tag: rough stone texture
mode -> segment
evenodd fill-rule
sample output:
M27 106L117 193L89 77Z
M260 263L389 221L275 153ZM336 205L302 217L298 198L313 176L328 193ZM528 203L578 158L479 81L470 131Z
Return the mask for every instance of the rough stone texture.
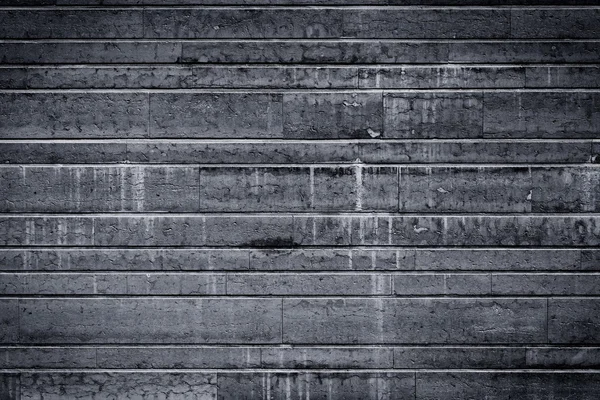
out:
M284 299L283 310L283 340L292 343L305 343L320 344L329 343L376 344L399 343L437 343L441 344L482 343L519 343L526 342L541 343L546 341L546 299L498 299L494 300L478 299L355 299L333 298L329 299Z
M284 373L243 373L224 373L218 375L218 400L225 400L232 399L248 400L272 398L286 398L296 400L301 400L307 397L320 399L336 397L351 400L385 400L410 398L414 396L415 386L414 374L409 372L373 373L340 372L298 373L294 372Z
M63 373L59 372L37 373L21 373L22 400L55 400L67 398L84 398L94 400L105 400L117 398L128 399L168 399L178 397L183 397L195 400L212 400L216 398L217 389L215 373L123 373L119 372L101 373Z
M600 381L600 6L593 0L3 0L0 15L0 400L133 399L137 400L216 399L505 400L598 400Z
M76 299L22 299L19 306L20 326L20 342L31 344L91 343L126 343L130 344L143 343L259 343L278 343L281 339L281 299L170 299L162 298L143 299L139 298L127 299ZM3 338L3 343L11 343L10 337Z
M451 93L389 93L384 97L385 121L385 127L384 138L411 138L415 139L432 138L477 138L482 136L482 115L483 101L481 92Z

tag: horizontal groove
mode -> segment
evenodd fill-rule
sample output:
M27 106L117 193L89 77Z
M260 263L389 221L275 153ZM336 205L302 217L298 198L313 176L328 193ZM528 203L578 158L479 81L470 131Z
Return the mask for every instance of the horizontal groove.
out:
M282 139L278 138L266 139L243 138L237 139L220 139L216 138L204 139L170 138L143 138L135 139L101 138L90 139L86 138L76 139L72 138L66 139L47 138L25 139L15 139L1 138L0 144L14 144L53 143L57 144L88 143L146 144L154 144L158 143L173 144L234 144L238 145L249 144L360 144L383 144L406 143L443 144L468 143L538 143L542 144L547 143L600 143L600 139L586 138L582 139L570 138L526 139L522 138L500 139L493 138L479 139L458 138L454 139L383 139Z
M386 38L193 38L189 39L183 38L73 38L69 39L47 38L42 39L20 38L0 39L0 44L7 43L100 43L108 42L125 43L149 42L154 43L231 43L235 44L252 43L297 43L301 42L312 43L371 43L375 41L385 43L445 43L449 44L472 43L501 43L505 44L522 43L596 43L600 42L600 38L565 38L509 38L488 38L465 39L430 38L424 39L406 38L402 39Z
M483 295L467 295L435 296L431 295L415 296L374 295L370 296L364 295L294 295L212 295L208 296L202 295L197 296L189 295L108 295L27 295L9 296L2 294L0 300L18 298L22 300L29 300L52 299L76 300L86 299L95 300L113 300L137 298L156 299L171 299L192 300L200 298L210 298L216 300L234 300L255 299L274 300L272 299L297 300L309 298L313 300L323 299L326 300L335 298L340 299L372 300L379 299L395 299L408 300L412 299L425 300L443 300L447 299L470 300L496 300L500 298L505 300L516 299L543 299L562 298L567 297L573 300L585 300L593 299L600 300L600 295L572 295L566 296L544 295L513 295L495 296L487 294Z
M348 276L372 276L376 275L387 276L428 275L476 275L480 276L495 275L511 275L544 276L550 274L554 276L574 276L585 275L600 276L600 272L591 270L571 270L567 273L563 270L537 270L531 271L521 270L447 270L443 272L439 270L425 270L421 269L409 270L322 270L287 270L283 269L255 270L250 269L230 270L147 270L143 271L137 270L116 270L103 272L96 270L17 270L9 271L0 269L0 277L4 275L63 275L67 276L78 275L137 275L141 276L149 274L156 275L189 275L193 274L202 275L277 275L281 274L290 275L325 275Z
M307 374L328 373L343 373L345 372L353 374L360 373L370 374L377 373L400 373L404 372L411 373L449 373L459 373L470 372L486 374L487 373L504 373L508 374L529 373L536 373L541 374L554 373L559 374L600 373L599 369L509 369L452 369L394 369L390 368L384 369L379 368L375 369L367 369L363 368L351 369L346 368L334 369L313 369L299 368L279 369L267 368L263 369L257 368L240 368L235 370L219 368L211 369L166 369L162 368L152 369L109 369L105 368L79 369L18 368L14 369L6 368L2 368L0 373L13 373L17 372L41 374L46 373L140 373L222 373L226 374L253 373L263 374L268 373Z
M143 300L166 299L176 300L180 299L187 300L215 300L272 299L307 300L335 299L354 300L450 300L514 300L519 299L523 300L538 299L585 299L600 300L600 294L590 295L549 294L539 295L530 295L501 294L495 295L486 293L466 295L433 295L429 294L423 295L414 294L410 295L356 295L340 293L328 295L312 295L308 294L300 295L267 295L263 294L257 295L230 295L220 294L216 295L204 294L195 295L167 294L156 295L148 294L133 294L129 295L123 294L108 295L104 294L99 295L87 294L78 295L48 294L33 295L29 294L24 295L18 294L12 295L0 294L0 300L19 299L31 300L35 299L40 300L44 299L61 300L79 299L114 300L137 299Z
M196 348L205 349L223 348L240 349L250 348L255 349L279 349L283 350L304 349L334 349L339 348L354 349L381 349L408 348L423 349L432 348L455 349L487 348L498 349L556 349L569 348L600 349L600 344L591 344L587 343L577 344L570 343L564 344L517 343L495 344L478 343L459 345L461 344L387 344L354 344L350 343L334 344L264 344L212 344L206 343L202 344L156 343L108 344L104 343L92 344L71 343L55 344L9 343L11 344L0 344L0 350L13 349L62 349L66 348L81 349L110 349L114 348L133 349L141 348L174 349Z
M280 94L311 93L319 94L342 93L350 94L359 92L362 93L384 94L404 93L457 93L461 92L470 93L583 93L600 93L600 88L512 88L462 89L461 88L451 89L447 88L435 89L430 88L424 89L375 89L371 88L367 89L360 88L318 89L283 89L272 88L264 89L260 88L254 89L239 88L235 89L227 89L219 88L209 89L205 88L201 89L182 89L178 88L176 89L1 89L0 94L54 94L75 93L79 94L86 93L100 93L98 94L119 93L160 94L172 93L181 94L228 94L241 93L248 94L252 93L269 94Z
M541 63L501 63L493 64L476 62L468 63L461 61L452 64L414 63L375 63L371 64L361 63L342 64L338 63L323 63L316 65L309 63L227 63L223 62L219 63L133 63L129 62L116 64L106 63L98 63L90 64L74 63L22 64L6 64L0 65L0 70L5 69L25 68L30 69L44 69L53 68L60 69L83 68L115 68L116 66L124 68L148 68L152 67L188 69L193 68L218 68L229 69L234 64L236 68L252 68L285 69L299 68L308 69L338 68L343 69L356 69L365 68L369 69L384 68L433 68L437 69L452 68L557 68L590 67L600 67L600 63L596 62L585 63L563 62L553 64L546 61Z
M162 162L158 163L150 163L138 162L122 163L72 164L64 163L42 164L19 163L18 165L14 165L0 164L0 169L5 168L59 168L64 166L74 168L134 168L138 167L157 168L253 168L306 168L326 166L327 168L359 166L363 168L375 167L380 168L458 168L548 168L566 168L579 167L600 168L600 164L594 163L538 163L534 164L530 163L482 163L480 164L451 162L447 163L429 163L425 166L415 166L415 163L376 163L364 162L358 159L349 163L332 162L324 163L294 163L276 164L258 163L254 164L242 163L217 163L211 164L191 163L187 164L175 163L171 164ZM373 210L365 210L370 212Z
M363 245L345 246L320 246L308 245L300 247L247 247L238 251L246 251L250 250L261 251L286 251L309 250L367 250L372 251L383 250L388 251L392 249L405 250L434 251L521 251L545 252L555 250L558 251L566 251L579 252L585 250L596 250L600 252L600 248L596 246L584 246L578 247L560 246L556 246L552 248L531 246L527 248L515 248L511 246L504 247L498 246L459 247L455 246L405 246L397 245L383 246L379 245L367 246ZM167 246L144 246L128 245L126 246L105 246L101 247L89 246L62 246L61 249L110 251L111 250L137 250L162 248L166 250L172 249L179 250L196 250L237 251L235 249L211 246L200 247L196 246L178 246L174 248ZM28 246L2 246L1 249L6 250L17 250L21 251L32 250L38 251L45 250L54 251L57 247L41 246Z
M492 213L486 212L464 213L449 212L445 213L437 212L410 212L406 213L392 212L380 212L376 210L366 210L361 212L353 211L290 211L274 212L270 211L260 212L255 211L207 212L166 212L162 211L150 212L99 212L94 213L86 212L75 214L68 212L63 213L57 212L50 213L30 212L4 213L0 214L0 218L15 218L19 217L34 218L70 217L75 218L130 217L185 217L246 217L250 218L275 217L288 218L296 216L303 217L335 217L346 218L351 217L364 218L366 212L369 217L376 217L383 218L387 217L398 218L438 217L442 218L447 217L461 218L480 217L500 218L507 217L532 217L555 218L569 218L586 217L595 218L600 217L600 212L546 213L533 212L515 213L500 212Z
M118 4L113 6L101 5L75 5L71 6L65 5L41 6L0 6L0 11L17 10L39 11L56 10L60 11L83 10L151 10L155 9L160 10L184 10L203 9L226 10L230 9L235 10L243 9L252 10L288 10L292 9L303 10L338 10L342 9L355 10L387 10L391 9L408 10L417 10L421 9L430 10L474 10L516 9L520 10L551 9L569 10L584 9L600 9L598 5L507 5L468 5L464 6L458 5L374 5L370 4L360 5L345 5L341 4L333 5L282 5L278 4L274 5L267 4L261 5L203 5L199 4L193 5L158 5L152 4L127 6Z

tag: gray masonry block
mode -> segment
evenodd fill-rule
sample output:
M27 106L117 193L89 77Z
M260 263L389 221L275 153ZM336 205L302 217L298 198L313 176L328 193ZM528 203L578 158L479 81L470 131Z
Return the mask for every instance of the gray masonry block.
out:
M226 295L226 276L223 274L202 274L186 273L182 274L168 273L144 273L142 274L94 274L95 285L93 293L105 295L178 295L186 296L211 295Z
M558 87L569 88L594 88L600 86L600 68L595 66L550 66L546 67L527 67L525 72L526 76L527 87L536 88Z
M377 347L355 347L351 346L337 347L329 347L295 347L263 348L261 354L262 366L265 368L307 368L311 369L334 368L350 368L367 369L372 368L377 369L393 367L393 352L391 348Z
M125 40L113 41L109 40L101 41L65 41L50 40L46 41L5 41L0 44L0 61L4 64L96 64L105 63L109 64L128 63L174 63L180 60L182 53L182 43L174 41L145 41Z
M510 11L503 9L462 9L458 8L408 9L399 8L395 9L379 8L374 9L354 10L343 13L344 36L360 38L415 38L419 39L428 38L446 38L463 39L486 38L506 38L510 36Z
M598 51L600 47L600 42L590 41L530 40L508 41L497 40L485 42L453 42L449 43L448 57L450 61L470 63L593 63L599 60Z
M150 372L46 372L41 373L30 372L21 374L21 400L35 400L86 397L101 400L113 399L118 397L127 399L144 398L173 398L181 396L193 400L211 400L216 398L217 388L217 380L216 373Z
M581 260L583 250L569 249L514 249L507 248L503 249L425 249L416 251L416 270L482 270L491 271L495 270L504 271L514 270L519 271L567 271L590 270L598 269L600 265L582 265Z
M311 184L311 174L308 167L277 167L258 167L254 168L240 167L213 168L200 168L200 210L207 211L287 211L308 210L313 206L310 192L315 190Z
M395 295L404 296L408 296L413 295L418 296L422 295L426 296L435 295L464 295L483 296L492 294L491 285L491 274L395 274L393 277L393 291Z
M600 10L596 8L555 8L543 9L515 9L511 10L511 31L512 37L519 38L537 38L544 39L549 38L566 39L589 38L597 38L600 34Z
M527 342L546 343L546 299L391 299L387 298L371 299L349 299L345 298L317 299L303 298L305 299L283 299L283 342L288 343L306 343L317 344L332 343L363 344L412 343L417 344L432 343L449 344L520 343Z
M87 347L0 347L0 368L10 369L11 368L37 368L41 369L62 368L71 368L75 369L82 368L96 368L96 349Z
M600 343L600 315L599 311L600 307L600 301L596 298L582 298L556 299L550 298L548 301L548 337L549 343L556 344L595 344Z
M259 368L261 363L261 349L257 347L244 347L232 346L222 347L218 346L204 347L195 346L173 347L126 347L100 347L96 349L98 368L147 369L196 369L223 368L230 369Z
M148 130L148 94L136 93L97 93L55 92L53 93L0 93L0 112L3 116L3 123L0 127L0 138L20 139L33 138L107 138L146 137Z
M249 270L249 263L250 251L239 249L185 249L167 248L163 249L133 248L104 249L100 248L55 248L53 249L6 249L0 250L0 269L6 271L142 271L239 270Z
M283 93L283 134L285 138L328 139L353 138L360 138L367 139L382 136L382 93L373 93L356 92L352 93Z
M600 381L600 375L596 373L535 372L464 372L418 372L416 378L417 391L415 396L419 400L439 400L451 398L471 399L484 398L492 400L509 399L515 397L525 400L533 400L555 398L570 400L591 400L597 398L597 388Z
M197 167L155 167L149 166L127 167L72 167L62 166L40 167L20 166L22 167L0 167L0 184L6 188L6 192L0 196L0 209L6 212L74 212L97 211L169 211L190 212L198 210L198 196L199 174Z
M531 194L534 189L531 177L531 168L525 167L502 167L475 167L399 167L399 208L403 212L530 212L532 208ZM544 204L545 196L541 195L540 203Z
M392 66L379 68L373 67L358 69L359 79L358 83L361 88L402 89L423 88L484 88L488 87L501 88L520 88L525 87L525 77L526 69L522 67L488 66L483 67L475 66ZM531 68L533 71L537 72L537 68Z
M538 168L532 169L532 175L534 186L532 193L532 212L594 212L600 210L600 169L597 165L585 166L587 167L553 168Z
M145 20L145 38L236 38L240 39L255 38L334 38L342 36L342 13L333 9L276 9L262 8L244 9L228 8L218 9L193 8L188 9L146 9L144 14Z
M568 368L579 369L592 368L597 369L600 364L600 347L536 347L527 349L527 367L552 368L563 369Z
M527 349L522 347L476 347L456 346L448 347L429 346L425 347L394 347L394 368L446 369L493 369L516 368L527 368L526 355Z
M354 41L322 41L316 40L304 41L300 40L294 41L269 40L244 42L235 41L215 42L207 41L182 43L182 61L188 63L280 63L284 64L297 63L309 64L330 63L350 64L360 63L444 63L448 61L449 44L445 42L383 41L370 40ZM588 58L598 59L598 56L588 55Z
M0 341L3 343L17 343L19 336L19 300L15 299L0 299L0 325L3 327L0 331Z
M0 395L3 399L10 400L21 400L21 391L20 374L14 373L0 373Z
M282 110L282 95L276 94L242 93L151 93L150 98L150 137L157 138L175 138L179 137L202 138L254 138L268 137L273 138L282 137L283 133Z
M352 142L334 141L318 141L312 142L287 140L283 142L245 141L241 147L239 143L216 142L171 141L154 139L150 141L135 141L127 144L127 158L132 162L155 163L196 163L200 161L205 164L249 163L254 164L321 163L327 162L344 163L354 162L358 156L358 144ZM4 144L0 143L0 150ZM0 157L7 157L1 154Z
M492 291L494 295L575 295L598 295L600 292L600 275L588 273L582 274L566 274L562 273L538 274L492 274Z
M349 400L378 400L409 399L414 397L415 385L414 373L408 372L380 372L376 373L354 372L340 372L329 371L309 373L287 372L259 373L254 372L218 373L218 400L258 400L268 398L286 398L294 400L301 400L307 397L319 399L332 398L333 396Z
M305 295L366 296L387 295L391 294L391 276L387 274L311 274L304 273L300 274L258 274L227 274L227 294L234 295L273 295L280 296L289 295L294 296Z
M426 138L478 138L482 136L482 122L483 96L481 92L449 92L428 93L407 92L403 93L387 93L384 97L384 124L385 128L384 137L389 138L421 139Z
M11 140L0 141L0 163L5 164L52 164L56 163L60 164L73 163L120 163L127 159L127 145L123 142L109 142L103 141L80 143L76 141L66 142L56 142L38 141L18 142Z
M598 106L600 94L595 92L485 92L484 100L483 134L487 137L499 138L503 137L518 138L592 138L596 137L600 124L600 114Z
M222 298L216 299L169 298L124 298L118 299L96 298L72 298L70 299L21 299L19 304L20 324L20 343L29 344L93 343L104 344L118 343L129 344L152 343L246 343L250 344L265 343L279 343L281 339L281 299ZM3 343L17 342L9 337L4 337Z
M4 39L13 39L82 38L90 39L97 38L141 38L143 34L143 12L139 9L101 9L97 10L81 9L6 9L0 11L0 37Z
M359 147L360 160L367 163L389 163L393 162L421 164L436 163L466 163L475 164L498 163L504 164L519 163L584 163L590 161L590 141L575 141L563 140L555 142L523 141L516 141L485 139L466 140L450 139L432 141L428 139L409 141L381 141L370 143L361 143Z

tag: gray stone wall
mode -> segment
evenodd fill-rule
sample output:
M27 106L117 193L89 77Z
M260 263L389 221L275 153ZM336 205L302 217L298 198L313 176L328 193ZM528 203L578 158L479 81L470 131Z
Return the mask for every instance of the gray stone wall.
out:
M546 400L596 400L600 398L600 4L590 0L0 0L0 399L169 399Z

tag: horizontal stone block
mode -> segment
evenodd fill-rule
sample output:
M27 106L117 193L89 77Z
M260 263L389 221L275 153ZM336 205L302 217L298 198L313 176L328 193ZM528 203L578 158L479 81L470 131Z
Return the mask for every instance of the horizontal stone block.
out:
M217 378L216 373L132 372L45 372L41 373L31 372L21 374L21 399L33 400L86 397L102 400L106 400L114 398L141 398L158 394L165 398L182 397L193 400L207 400L216 398L217 392Z
M150 98L150 137L162 138L168 137L219 138L262 138L266 137L275 138L282 137L283 133L282 117L282 95L251 93L242 94L238 93L151 93Z
M251 141L244 141L243 144L222 142L203 143L188 141L169 141L154 139L150 141L133 141L127 144L127 158L132 162L155 163L196 163L200 161L205 164L224 164L231 163L262 164L312 163L335 162L354 162L358 156L358 144L351 142L334 141L322 142L302 142L290 140L275 143ZM0 154L0 160L6 156ZM3 146L0 142L0 151Z
M527 87L534 88L551 88L555 87L560 88L597 88L600 81L600 68L595 66L550 66L546 67L526 67L526 77Z
M394 294L403 296L412 295L491 295L491 278L490 274L402 274L400 275L393 275L393 288Z
M226 372L218 374L218 400L257 400L266 398L265 393L269 396L277 399L281 398L300 399L306 398L307 394L312 398L319 399L333 396L349 400L376 400L401 399L414 397L414 373L406 372L371 373L359 372L327 372L310 373L300 372L270 372L266 373L246 372Z
M388 343L442 343L446 344L489 343L518 343L529 342L540 343L546 341L546 299L373 299L283 299L283 343L348 344L363 343L383 344Z
M92 143L62 142L49 142L45 141L33 142L18 142L9 140L0 142L0 162L3 164L51 164L56 163L60 164L75 163L119 163L127 160L127 144L120 142L104 142L106 141Z
M590 161L590 141L580 141L538 142L517 141L513 142L490 140L492 139L460 141L451 139L447 141L442 140L430 141L426 140L409 142L382 141L375 143L361 143L359 148L361 161L368 163L448 163L470 163L474 164L497 163L507 164L516 163L585 163Z
M253 273L251 274L227 274L227 294L232 295L351 295L355 296L380 295L391 295L391 280L390 275L382 274L304 274L259 274Z
M380 93L287 93L283 94L283 134L285 138L327 139L348 138L373 138L381 136L383 127L382 112L382 97Z
M147 274L98 274L94 275L95 283L95 293L109 295L222 295L226 294L226 280L224 274L195 274L191 273L179 274L170 273L168 274Z
M150 271L161 270L168 271L191 270L248 270L250 250L232 249L223 250L215 249L137 249L133 248L111 249L89 248L57 249L8 249L0 250L0 269L6 271L132 271L141 270Z
M594 216L501 216L458 216L454 215L436 216L410 216L371 215L367 216L294 216L294 243L300 245L328 245L333 246L346 245L387 246L391 245L408 246L555 246L595 246L600 244L599 220Z
M83 167L60 166L43 167L22 166L18 167L0 167L0 185L5 187L6 191L0 197L0 210L7 212L54 212L145 211L167 211L192 212L198 210L198 196L199 174L197 167L150 167L146 166L130 167Z
M534 187L532 194L532 211L537 212L594 212L600 210L600 168L595 165L587 167L549 168L538 168L532 169L532 176Z
M552 8L548 9L515 9L511 10L511 33L512 37L525 38L555 38L560 39L597 38L600 34L600 10L596 8Z
M345 37L368 38L446 38L450 39L495 38L506 38L510 36L510 11L502 9L446 9L442 8L428 9L379 8L372 9L350 10L342 13L343 17L343 32Z
M359 79L358 83L361 88L401 89L424 88L518 88L525 87L525 68L521 67L487 66L445 66L394 66L378 68L360 68L358 72ZM537 72L536 67L531 69Z
M202 299L178 298L144 299L137 298L105 299L75 298L71 299L20 299L20 343L34 344L87 343L109 344L114 343L250 343L279 343L281 339L281 299ZM4 338L3 343L17 341Z
M580 369L594 368L597 369L600 364L600 347L536 347L527 349L527 363L528 367L541 368L559 368L563 369L567 368Z
M232 368L260 368L261 349L257 347L200 347L196 346L174 347L156 347L105 347L97 348L97 368L147 369L166 369L171 368L175 369Z
M0 112L3 116L3 123L0 127L0 138L20 139L27 138L104 138L143 137L147 136L148 126L148 95L140 93L87 93L66 92L62 93L0 93Z
M254 168L240 167L217 167L213 168L200 168L200 210L215 211L286 211L307 210L314 206L311 195L314 191L311 180L311 174L308 167L258 167Z
M526 357L527 348L521 347L474 347L458 346L432 347L397 347L393 348L394 356L394 368L405 369L492 369L517 368L527 368Z
M118 63L174 63L180 60L182 52L182 43L173 41L107 41L46 41L42 42L30 41L7 41L0 43L0 61L4 64L99 64L105 63L109 64Z
M218 9L191 8L187 9L146 9L144 14L145 26L145 38L182 38L186 39L197 38L255 38L259 39L274 38L333 38L342 36L342 14L340 10L328 9L279 9L257 8L246 9L242 8Z
M600 265L581 265L582 250L570 249L434 249L416 250L416 270L482 270L491 271L495 270L550 271L568 271L591 270L599 269Z
M97 10L75 9L9 9L0 11L0 38L29 39L64 38L141 38L144 30L143 12L139 9L101 9Z
M94 219L94 244L100 246L131 245L150 246L218 246L253 247L277 247L288 246L292 244L292 216L272 216L262 217L242 216L238 217L220 216L184 216L178 217L148 216L146 217L99 217Z
M0 274L0 295L64 295L91 294L95 294L95 277L91 275L53 274L20 274L10 273L10 274Z
M550 298L548 301L548 337L549 343L556 344L595 344L600 343L600 300L596 298L582 299L554 299Z
M89 246L94 244L94 222L93 218L88 218L72 216L55 216L37 217L15 216L4 216L0 217L0 245L7 246L21 245L48 246Z
M396 211L398 207L398 169L394 167L367 167L357 166L355 167L315 167L311 169L311 201L313 209L326 211L333 210L383 210Z
M356 41L321 41L317 40L303 41L285 41L271 40L263 41L239 42L235 41L213 42L208 41L198 42L183 42L182 47L182 61L188 63L281 63L285 64L296 63L316 64L325 63L352 64L357 63L444 63L448 61L448 52L449 44L445 42L417 42L362 40ZM588 58L600 59L590 54Z
M40 369L63 368L71 368L75 369L82 368L96 368L96 349L88 347L0 347L0 368L11 369L37 368Z
M543 40L529 41L525 40L513 41L498 41L484 42L454 42L449 44L448 55L450 61L468 63L594 63L600 60L599 52L600 42L594 41L563 41Z
M269 348L263 348L261 352L262 368L313 368L317 369L334 368L354 368L361 369L372 368L376 369L389 368L393 368L393 354L392 349L379 347L298 347L276 348L273 347Z
M492 292L496 295L600 295L600 275L594 274L558 274L555 273L551 274L492 274Z
M595 399L597 394L597 386L600 382L600 374L596 373L535 372L514 372L418 372L416 377L417 387L416 398L420 400L439 400L451 398L486 398L492 400L497 400L515 397L525 400L550 399L551 398L589 400Z
M600 128L600 111L597 105L600 100L600 94L592 92L485 92L484 98L483 134L487 137L532 138L594 138Z
M358 84L358 69L351 67L286 67L276 68L259 66L255 67L187 66L162 65L146 66L50 66L6 67L0 68L0 84L3 89L84 89L89 88L106 89L206 88L317 88L321 89L334 88L356 88Z
M532 208L532 192L538 190L542 193L539 199L540 204L544 204L546 187L538 188L534 187L531 176L531 167L400 167L399 172L399 208L403 212L530 212Z
M384 138L478 138L482 136L482 125L483 97L481 92L425 93L405 92L407 93L387 93L384 97L384 123L385 129Z

